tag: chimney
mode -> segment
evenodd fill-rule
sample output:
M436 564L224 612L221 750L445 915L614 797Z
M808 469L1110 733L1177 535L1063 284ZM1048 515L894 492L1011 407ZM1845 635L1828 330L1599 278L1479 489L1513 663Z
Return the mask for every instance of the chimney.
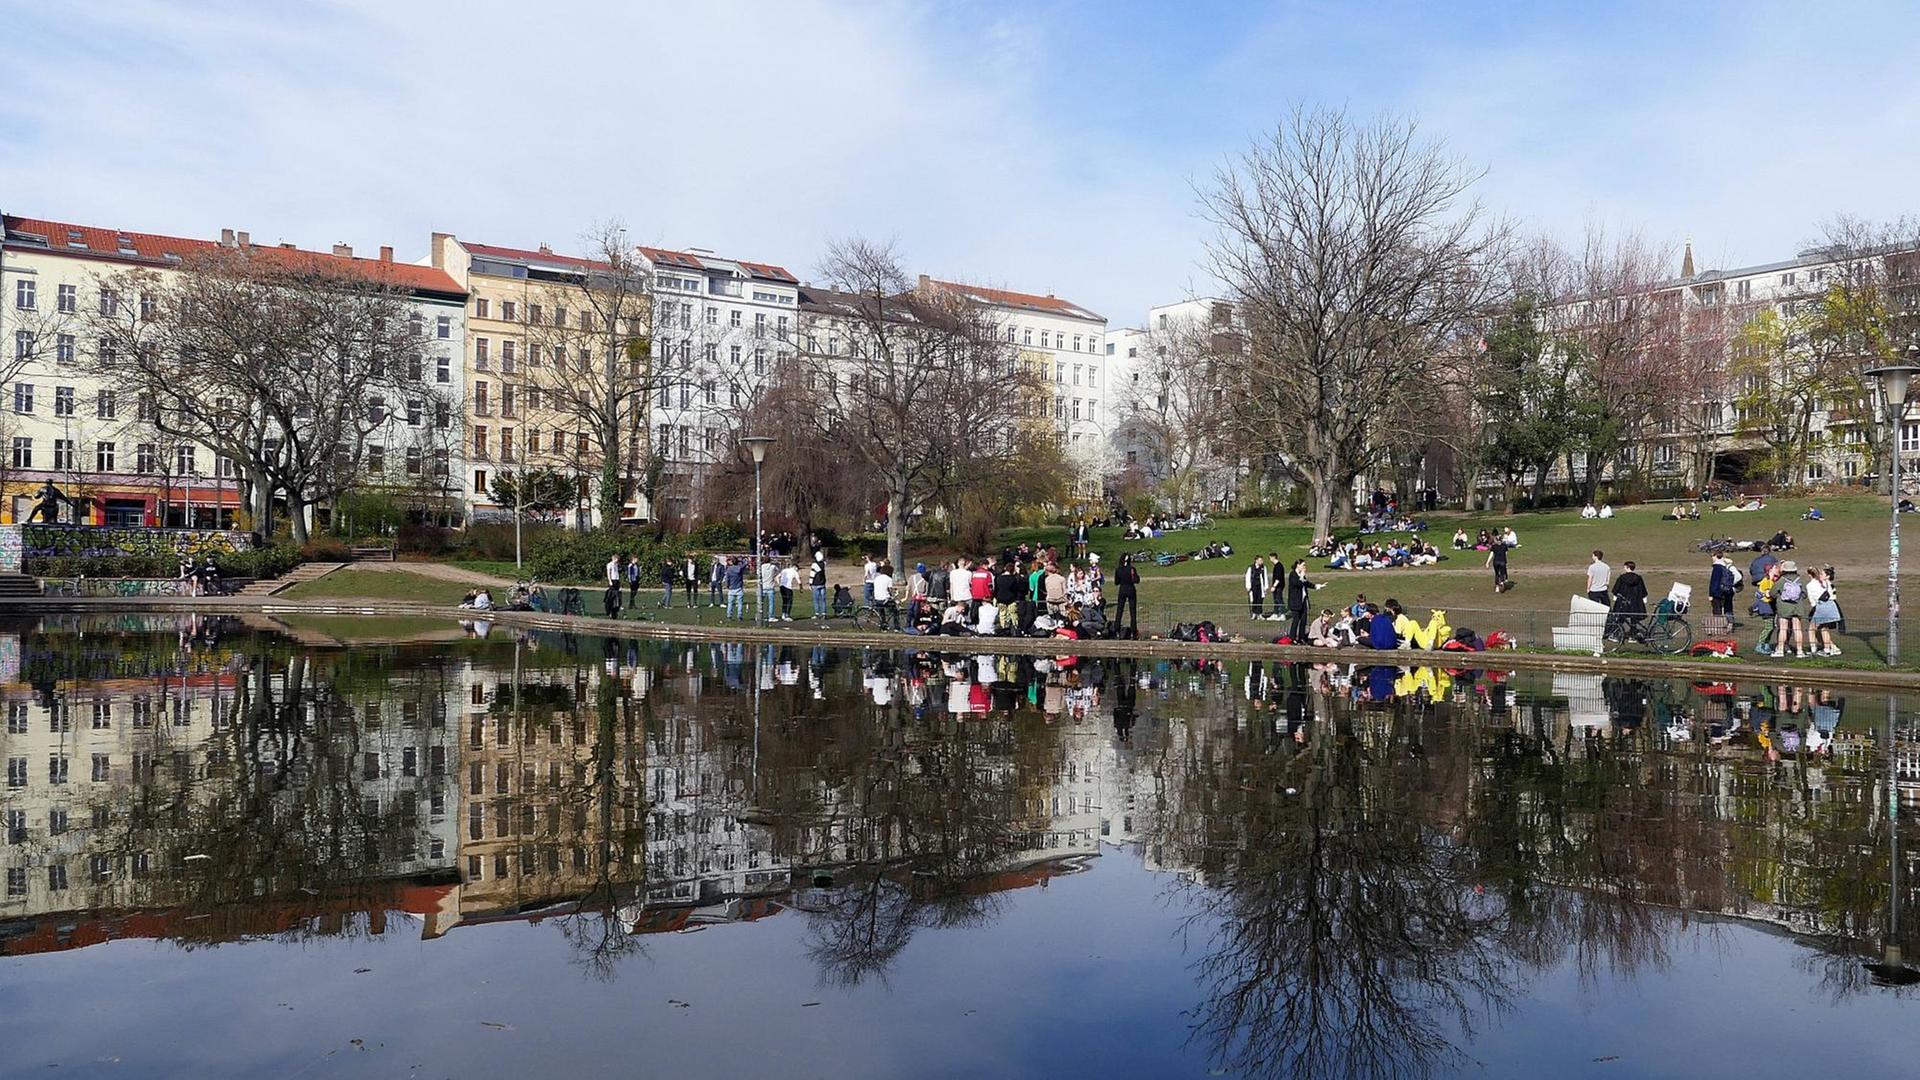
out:
M540 253L549 256L553 254L553 250L548 243L543 242L539 244L538 249Z
M241 248L246 248L251 246L250 235L248 231L241 230L236 232L236 245Z
M231 248L235 246L235 234L233 228L222 228L220 236L220 246L227 248Z
M354 255L351 246L345 243L337 242L332 247L332 254L337 257L350 258Z
M931 290L931 280L929 275L923 273L918 276L918 289L923 292Z
M391 263L393 260L393 248L389 245L382 245L379 250L379 258L381 262Z
M280 248L287 250L297 250L297 245L291 242L282 241L279 245Z

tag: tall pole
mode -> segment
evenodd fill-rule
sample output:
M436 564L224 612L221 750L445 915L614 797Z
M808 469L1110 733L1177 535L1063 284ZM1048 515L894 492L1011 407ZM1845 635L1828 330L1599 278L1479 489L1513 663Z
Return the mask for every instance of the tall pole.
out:
M764 595L765 591L762 582L764 581L762 540L761 464L760 455L756 454L754 466L755 486L754 534L752 548L754 556L756 625L765 626Z
M1889 667L1897 665L1899 654L1899 630L1900 598L1899 573L1900 548L1901 448L1902 426L1905 398L1893 407L1893 418L1891 438L1891 475L1888 592L1888 625L1886 661Z

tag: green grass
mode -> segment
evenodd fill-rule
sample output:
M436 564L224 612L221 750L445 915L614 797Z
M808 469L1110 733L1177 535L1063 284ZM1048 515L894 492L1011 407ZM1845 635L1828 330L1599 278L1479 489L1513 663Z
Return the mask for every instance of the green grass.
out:
M468 590L466 585L402 571L377 571L346 567L314 580L293 586L280 595L293 599L318 600L346 598L412 601L453 605L460 602Z

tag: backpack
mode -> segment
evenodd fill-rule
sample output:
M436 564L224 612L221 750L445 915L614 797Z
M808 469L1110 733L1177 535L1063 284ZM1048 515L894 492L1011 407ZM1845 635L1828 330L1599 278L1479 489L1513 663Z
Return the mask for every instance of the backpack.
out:
M1800 601L1802 597L1802 586L1797 578L1782 580L1779 598L1781 602L1792 603Z
M1193 640L1200 642L1214 642L1219 640L1217 628L1211 621L1203 621L1195 627L1195 636Z
M1192 624L1178 623L1169 631L1168 638L1175 641L1189 642L1198 640L1196 628Z
M1733 580L1733 589L1736 593L1743 590L1746 583L1745 576L1739 568L1730 564L1729 569L1731 572Z

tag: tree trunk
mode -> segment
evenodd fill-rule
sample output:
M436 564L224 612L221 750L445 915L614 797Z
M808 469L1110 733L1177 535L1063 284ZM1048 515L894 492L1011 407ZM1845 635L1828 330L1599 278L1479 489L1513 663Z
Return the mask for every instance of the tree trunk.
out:
M264 539L272 536L271 501L272 487L264 473L256 469L249 472L250 498L250 507L252 511L254 530Z
M287 494L288 509L293 539L296 544L304 546L311 538L307 519L307 501L303 495L290 490Z
M1338 484L1330 478L1323 475L1313 475L1310 480L1314 527L1313 539L1317 540L1331 535L1333 523Z
M904 543L908 509L908 486L905 476L900 476L891 486L887 520L887 559L894 567L896 575L903 573L904 561Z

